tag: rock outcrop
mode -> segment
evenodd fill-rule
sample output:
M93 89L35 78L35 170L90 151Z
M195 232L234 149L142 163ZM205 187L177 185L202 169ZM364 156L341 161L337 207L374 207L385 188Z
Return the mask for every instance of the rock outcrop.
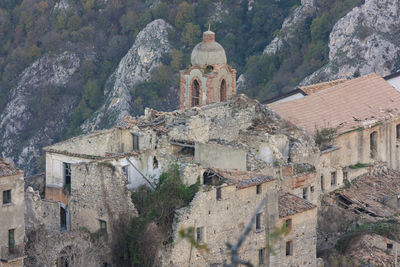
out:
M172 28L168 23L161 19L157 19L146 26L138 35L133 45L125 56L121 60L117 69L111 76L107 82L105 90L105 103L96 111L94 115L81 126L84 132L89 132L95 128L105 128L113 126L123 117L131 113L133 100L130 92L134 86L140 82L145 81L150 79L152 70L161 64L161 59L164 54L170 51L171 46L168 40L168 29Z
M400 2L396 0L366 0L364 4L360 7L356 7L344 17L337 22L330 33L329 52L329 63L322 68L303 80L301 84L307 84L340 78L349 78L361 75L365 75L371 72L375 72L381 75L386 75L397 69L398 60L400 53L400 20L398 19L400 14Z
M284 21L279 35L274 38L269 45L266 46L262 54L270 55L275 54L289 39L293 37L294 28L297 24L302 23L308 18L314 15L316 10L315 0L302 0L301 6L297 7Z
M47 87L63 87L69 82L71 77L79 68L81 60L75 53L65 52L64 53L52 56L46 55L35 61L32 65L25 69L18 79L16 86L12 89L10 100L0 116L0 145L1 157L10 158L19 166L24 170L26 175L31 174L36 161L40 154L40 148L54 142L56 138L60 135L66 124L66 119L69 118L77 99L71 95L62 97L56 113L52 114L51 118L45 120L44 125L40 125L38 129L32 133L32 128L38 127L32 123L34 120L32 110L37 99L35 98L40 88Z

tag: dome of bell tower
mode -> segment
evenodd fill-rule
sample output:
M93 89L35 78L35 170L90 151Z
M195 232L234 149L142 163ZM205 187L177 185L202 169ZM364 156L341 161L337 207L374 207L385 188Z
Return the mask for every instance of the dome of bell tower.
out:
M227 62L225 51L221 45L215 41L215 33L209 30L203 33L203 41L195 46L192 52L191 57L191 64L194 66L200 66L220 64L226 64Z

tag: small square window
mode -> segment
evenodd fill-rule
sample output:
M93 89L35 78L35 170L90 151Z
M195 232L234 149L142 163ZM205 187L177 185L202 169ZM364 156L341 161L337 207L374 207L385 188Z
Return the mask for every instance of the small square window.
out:
M387 243L387 249L391 249L389 250L393 249L393 244L391 243Z
M256 230L260 230L261 228L261 213L258 213L256 216Z
M199 227L197 228L196 229L196 240L198 243L202 243L203 241L203 227Z
M286 256L291 256L293 252L293 248L292 241L287 241L286 244Z
M216 191L216 198L217 200L221 200L222 199L221 192L221 188L217 188Z
M259 249L259 265L260 265L264 264L265 252L265 248L261 248L263 249Z
M11 202L11 190L5 190L7 191L3 191L3 205L6 204L10 204Z
M260 184L256 186L256 194L261 194L262 190L261 184Z

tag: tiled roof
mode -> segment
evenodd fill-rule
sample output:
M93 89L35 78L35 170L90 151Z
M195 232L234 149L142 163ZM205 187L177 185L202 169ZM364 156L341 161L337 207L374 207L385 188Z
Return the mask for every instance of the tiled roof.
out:
M304 199L296 196L287 192L279 191L278 201L279 209L279 217L282 218L289 216L309 210L315 208L316 206Z
M0 177L4 176L8 176L16 174L23 171L18 169L11 163L6 162L3 158L0 158Z
M340 79L336 80L314 84L306 86L301 86L299 87L305 94L310 95L339 84L343 83L347 81L347 79Z
M247 187L252 186L266 182L275 180L275 178L260 173L249 171L234 170L218 169L208 169L226 179L228 183L232 183L237 185L238 188L243 188Z
M297 100L281 103L275 103L267 105L285 120L305 129L309 133L313 135L316 129L331 128L336 128L338 133L343 133L356 128L370 126L382 120L397 116L400 112L400 93L381 77L374 73L369 75L345 82Z

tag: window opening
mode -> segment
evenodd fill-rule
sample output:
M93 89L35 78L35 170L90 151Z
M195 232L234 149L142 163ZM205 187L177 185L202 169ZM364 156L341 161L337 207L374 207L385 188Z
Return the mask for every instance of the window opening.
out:
M153 169L157 169L158 167L158 161L156 157L154 155L153 160Z
M191 106L194 107L194 106L198 106L200 103L199 98L200 100L200 85L198 81L196 80L193 81L192 90L192 102Z
M292 254L292 241L287 241L286 244L286 256L291 256Z
M66 229L67 231L67 215L66 210L62 207L60 207L60 229L65 231Z
M8 231L8 245L9 249L13 249L15 246L15 229L11 229L9 230Z
M331 172L331 185L336 185L336 170L335 172Z
M377 154L377 132L375 131L370 134L370 154L371 158L376 158Z
M321 190L324 191L324 177L325 176L321 175Z
M313 193L315 189L314 190L314 186L311 186L310 189L311 193Z
M265 250L264 248L260 248L262 249L259 249L259 265L265 264L264 263Z
M399 139L400 139L400 124L397 124L396 127L396 138Z
M256 186L256 194L261 194L262 190L261 184L260 184Z
M128 178L128 170L129 166L127 164L126 166L122 166L122 170L124 175L125 175L126 178Z
M307 199L308 195L308 188L303 188L303 199Z
M261 228L261 213L258 213L256 216L256 230L260 230Z
M6 204L10 204L11 202L11 190L5 190L7 191L3 191L3 205Z
M133 148L133 150L139 150L139 136L136 134L132 134Z
M222 102L227 100L226 88L226 84L225 79L223 79L220 86L220 101Z
M100 228L100 232L103 233L107 233L107 225L106 221L102 220L99 219Z
M391 243L387 243L387 249L393 249L393 244Z
M203 242L203 227L200 227L196 228L196 241L199 243Z
M286 220L285 221L285 228L289 230L291 230L292 226L292 219L288 219Z
M71 191L71 164L69 163L63 163L64 167L64 187L70 195Z
M343 179L348 181L348 172L347 171L343 171Z
M206 185L211 185L218 186L222 184L224 180L224 178L217 174L211 171L205 171L203 174L203 184Z
M216 191L216 198L217 200L221 200L222 199L221 192L221 188L217 188Z

